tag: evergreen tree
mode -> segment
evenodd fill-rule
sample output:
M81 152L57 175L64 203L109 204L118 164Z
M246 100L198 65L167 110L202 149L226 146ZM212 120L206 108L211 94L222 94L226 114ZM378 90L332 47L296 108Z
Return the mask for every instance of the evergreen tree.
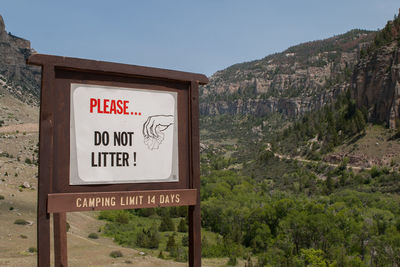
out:
M175 231L175 226L172 220L169 216L170 215L166 215L162 217L162 219L161 223L159 227L159 231L161 232L170 231Z
M184 235L183 237L182 235L182 241L181 239L182 246L186 247L190 246L189 245L188 235Z
M177 231L180 232L187 232L188 228L187 227L186 220L182 218L179 223Z
M170 235L167 242L166 247L166 251L170 252L170 253L174 251L176 249L175 234L175 233L171 235Z
M148 230L147 234L148 238L148 248L152 249L157 248L159 247L160 237L158 232L157 229L156 225L152 225L152 227Z
M153 249L159 247L160 238L159 234L155 225L153 225L148 229L146 230L144 229L136 235L136 245L140 247Z

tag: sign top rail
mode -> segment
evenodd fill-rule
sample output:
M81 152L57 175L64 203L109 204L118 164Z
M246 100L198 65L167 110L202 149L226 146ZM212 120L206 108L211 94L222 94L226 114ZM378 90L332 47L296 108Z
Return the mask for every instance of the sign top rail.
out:
M121 74L134 76L154 78L164 80L169 80L183 82L197 82L201 85L207 84L209 81L205 75L201 74L179 71L157 68L109 62L76 58L41 54L32 54L27 61L29 64L41 66L47 64L59 68L91 72L114 74Z

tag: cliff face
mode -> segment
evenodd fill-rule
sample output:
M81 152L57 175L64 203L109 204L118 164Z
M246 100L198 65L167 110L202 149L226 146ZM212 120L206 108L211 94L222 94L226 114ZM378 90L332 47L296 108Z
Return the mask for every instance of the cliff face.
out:
M360 61L355 70L353 81L354 88L353 95L359 106L366 106L368 110L369 121L377 123L384 123L391 128L395 128L396 124L396 119L400 118L400 49L396 43L392 43L391 45L380 48L374 55Z
M354 30L347 33L324 40L311 42L292 47L281 53L268 56L263 59L235 65L214 74L210 79L210 83L201 89L201 96L200 111L202 115L229 114L253 114L261 116L271 112L279 112L285 115L292 116L300 115L315 108L319 108L332 100L341 92L350 86L352 72L355 62L357 62L360 49L368 44L372 39L375 33L361 30Z
M383 124L392 128L399 126L400 118L400 20L398 17L396 20L389 22L383 30L378 34L373 43L364 56L358 63L355 68L353 76L353 96L356 100L358 106L365 106L368 110L368 118L371 122Z
M264 116L270 113L277 112L289 117L295 117L305 113L306 112L314 109L318 109L335 99L337 95L345 89L347 84L340 87L333 88L329 91L320 93L317 97L298 97L284 98L270 97L265 99L256 97L254 98L241 98L230 101L221 100L213 102L202 102L200 105L200 114L205 115L230 114L232 115L241 114L239 115L251 114L257 116Z
M40 92L40 68L35 66L30 66L26 65L26 59L31 55L32 51L29 41L23 39L7 33L4 22L2 17L0 15L0 85L6 89L17 98L32 105L38 105Z

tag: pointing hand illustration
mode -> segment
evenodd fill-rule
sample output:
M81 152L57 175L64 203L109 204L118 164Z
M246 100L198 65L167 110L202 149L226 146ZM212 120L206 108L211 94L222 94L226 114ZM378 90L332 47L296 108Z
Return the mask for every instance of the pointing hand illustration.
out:
M142 132L144 137L144 142L150 150L158 149L164 139L165 135L164 131L170 127L174 122L174 115L155 115L153 116L149 116L144 124L143 123L143 128Z

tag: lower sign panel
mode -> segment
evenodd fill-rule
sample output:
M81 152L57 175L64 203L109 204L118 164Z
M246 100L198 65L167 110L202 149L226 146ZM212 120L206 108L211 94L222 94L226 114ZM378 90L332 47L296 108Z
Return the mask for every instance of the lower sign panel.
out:
M68 212L77 211L109 210L114 209L131 209L142 208L195 205L197 200L197 189L183 189L181 190L164 190L142 191L105 192L91 193L57 193L48 195L48 213Z

